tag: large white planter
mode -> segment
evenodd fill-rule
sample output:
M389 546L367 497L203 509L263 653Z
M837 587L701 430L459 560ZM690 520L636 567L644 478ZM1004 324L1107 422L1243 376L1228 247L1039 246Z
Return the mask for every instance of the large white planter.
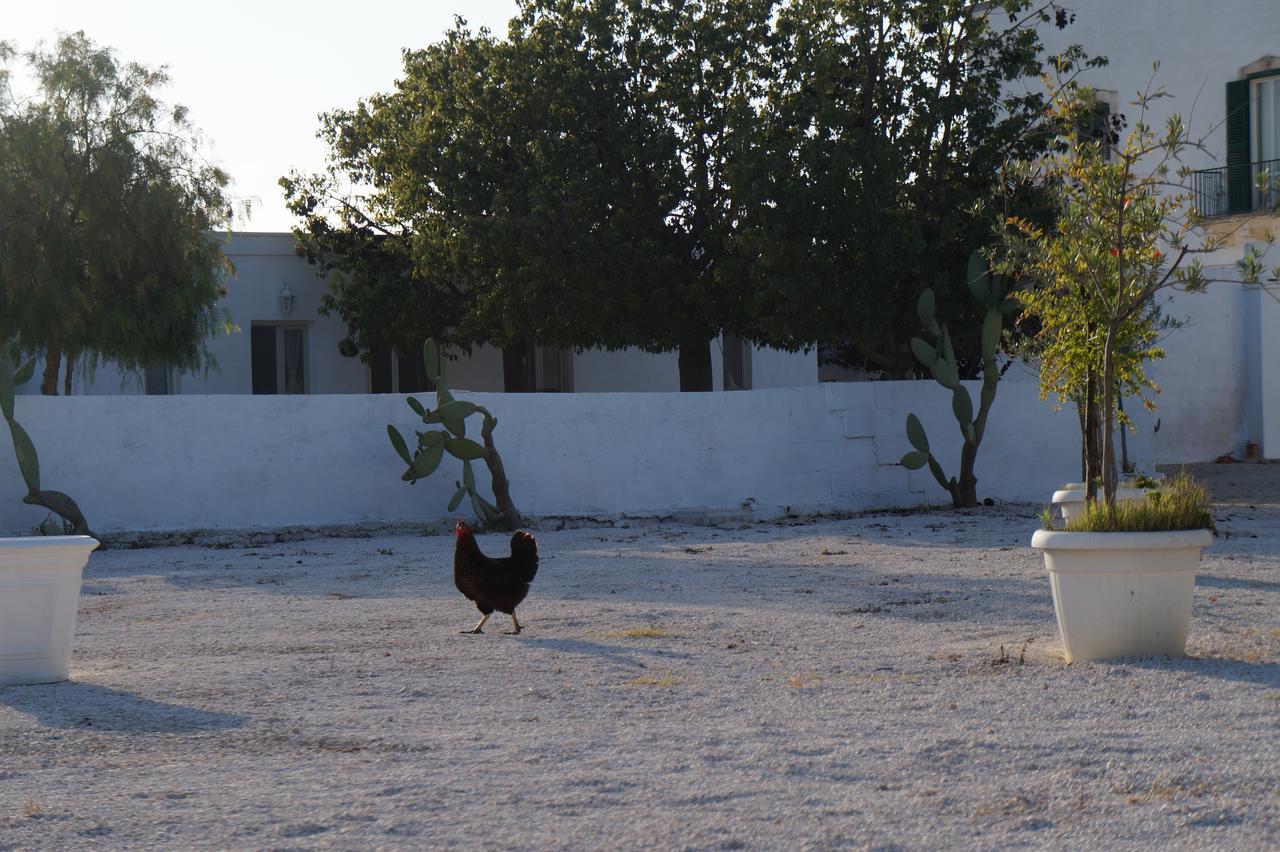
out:
M1039 530L1033 536L1032 547L1042 550L1050 577L1055 611L1067 662L1075 662L1127 656L1183 654L1188 633L1194 583L1203 548L1212 542L1212 534L1204 529L1164 532L1112 533L1085 533Z
M91 553L100 543L88 536L50 536L41 537L0 538L0 685L51 683L67 680L83 568Z
M1071 521L1080 516L1084 513L1086 500L1085 496L1086 492L1083 486L1068 485L1065 489L1055 491L1051 503L1059 508L1065 521ZM1118 488L1116 494L1116 503L1137 503L1146 500L1146 493L1143 489L1125 488Z

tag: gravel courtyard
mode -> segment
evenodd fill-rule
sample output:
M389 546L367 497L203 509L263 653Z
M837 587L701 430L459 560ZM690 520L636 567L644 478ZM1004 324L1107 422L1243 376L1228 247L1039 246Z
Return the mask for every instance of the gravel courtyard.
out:
M523 635L502 635L510 620L497 614L481 636L459 635L477 615L451 585L451 535L312 540L256 546L114 549L95 554L86 573L69 684L0 688L0 848L566 848L973 848L999 846L1125 848L1276 848L1280 833L1280 504L1241 501L1218 508L1219 533L1197 583L1189 658L1064 665L1041 558L1027 547L1038 507L1022 506L714 527L666 523L536 531L544 561L521 615ZM480 538L486 553L502 553L506 537Z

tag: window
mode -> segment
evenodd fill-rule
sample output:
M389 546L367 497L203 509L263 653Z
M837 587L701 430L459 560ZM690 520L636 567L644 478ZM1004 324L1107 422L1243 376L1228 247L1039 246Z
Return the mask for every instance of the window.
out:
M143 389L145 395L169 395L175 393L175 385L171 368L166 364L161 363L145 366L143 373Z
M1210 207L1210 213L1242 213L1273 206L1276 201L1275 190L1258 191L1258 180L1265 171L1273 182L1280 169L1280 62L1276 57L1265 57L1240 70L1242 78L1226 83L1226 164L1222 170L1220 195L1225 203L1216 210Z
M1094 90L1095 100L1080 130L1081 139L1096 142L1100 147L1102 156L1107 160L1111 159L1114 147L1119 143L1119 134L1125 117L1116 110L1117 96L1115 92L1103 90Z
M306 325L299 325L253 323L251 330L252 390L253 394L307 394L307 363Z
M421 349L416 349L413 356L400 355L392 346L380 345L374 347L371 353L370 374L370 393L421 393L435 390L434 380L426 375Z
M572 356L570 350L546 347L539 347L538 369L536 371L537 387L540 392L572 392Z
M503 348L504 391L512 393L527 392L572 392L572 358L570 350L537 346L531 340Z
M1252 140L1251 175L1253 186L1255 210L1275 206L1275 193L1274 188L1258 190L1258 178L1265 171L1273 188L1275 176L1280 170L1280 76L1273 76L1254 80L1251 101L1253 108L1253 123L1256 127Z
M723 387L725 391L751 389L751 365L749 345L735 335L725 333L722 337L722 347Z

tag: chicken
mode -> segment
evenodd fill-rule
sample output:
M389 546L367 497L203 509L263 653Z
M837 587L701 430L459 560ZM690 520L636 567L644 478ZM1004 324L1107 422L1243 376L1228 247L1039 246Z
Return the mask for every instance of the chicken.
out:
M457 589L475 604L483 616L473 629L461 632L468 634L479 634L490 615L496 610L511 615L513 628L505 633L518 634L522 629L515 615L515 608L525 599L538 568L538 555L535 538L527 532L518 531L511 537L511 557L491 558L481 552L470 527L463 520L458 520L455 530L454 578Z

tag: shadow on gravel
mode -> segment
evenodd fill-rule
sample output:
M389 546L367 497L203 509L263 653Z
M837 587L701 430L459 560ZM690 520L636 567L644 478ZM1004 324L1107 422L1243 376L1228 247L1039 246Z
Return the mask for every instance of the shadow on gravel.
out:
M1267 687L1280 688L1280 663L1258 662L1211 656L1197 657L1175 658L1152 657L1128 659L1125 663L1133 666L1214 678L1222 680L1252 683Z
M634 655L645 655L676 659L689 659L691 654L638 647L626 647L573 639L548 639L524 638L521 643L561 653L579 654L600 657L632 665L641 665L634 659Z
M154 701L131 693L89 683L68 682L59 684L0 688L0 703L20 712L33 716L43 725L54 728L70 729L172 733L234 729L242 726L249 720L242 715L205 711L174 704Z
M1196 587L1210 587L1228 589L1243 589L1268 592L1280 592L1280 582L1236 578L1217 575L1200 574L1196 577Z

